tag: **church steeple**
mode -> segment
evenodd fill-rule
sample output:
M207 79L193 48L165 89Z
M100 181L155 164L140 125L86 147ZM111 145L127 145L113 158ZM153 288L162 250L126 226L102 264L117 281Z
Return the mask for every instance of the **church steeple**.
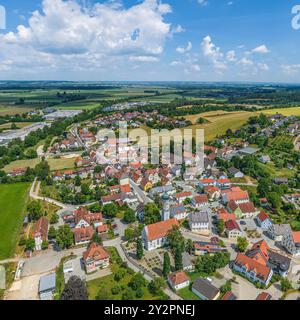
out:
M167 193L163 193L165 194L162 197L163 203L162 220L165 221L170 219L170 199L168 194Z

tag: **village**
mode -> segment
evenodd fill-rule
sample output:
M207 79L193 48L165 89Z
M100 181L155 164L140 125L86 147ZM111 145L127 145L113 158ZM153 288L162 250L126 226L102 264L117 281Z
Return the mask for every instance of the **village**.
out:
M30 193L32 207L24 223L24 228L31 230L31 246L26 239L26 257L19 262L15 282L7 294L7 298L54 299L57 293L57 269L61 262L61 274L66 284L73 275L88 283L114 273L112 254L120 257L126 267L141 275L147 282L159 285L160 293L173 300L197 299L206 300L277 300L283 297L298 298L300 267L300 231L293 225L277 218L273 191L261 196L263 191L254 194L253 189L262 189L261 185L266 177L254 176L246 165L244 170L242 163L250 157L258 169L274 161L274 154L252 140L263 137L271 137L274 132L294 137L296 151L300 132L300 123L298 117L285 117L280 115L264 117L265 125L257 124L258 117L249 123L251 135L243 135L243 128L237 133L228 132L213 143L204 145L204 168L193 167L193 153L183 165L174 164L156 165L147 164L147 159L136 161L135 154L137 148L134 141L130 140L127 146L121 149L111 164L104 165L99 162L99 149L104 153L121 144L119 139L107 139L99 143L96 138L98 130L102 128L117 129L116 125L119 120L127 121L130 128L139 128L156 120L176 126L180 126L177 120L160 116L158 112L149 113L136 111L115 113L73 126L50 146L44 156L58 156L70 153L78 154L74 170L59 170L54 172L44 181L34 180ZM299 213L300 201L300 189L290 178L280 176L272 178L272 184L284 191L280 200L293 214ZM50 217L37 214L39 202L51 203L59 209ZM9 173L10 177L22 176L28 169L20 168ZM25 290L23 284L32 279L32 285ZM291 172L296 165L287 159ZM123 160L126 156L130 160L126 165ZM109 294L113 296L114 286ZM259 175L259 170L253 170Z

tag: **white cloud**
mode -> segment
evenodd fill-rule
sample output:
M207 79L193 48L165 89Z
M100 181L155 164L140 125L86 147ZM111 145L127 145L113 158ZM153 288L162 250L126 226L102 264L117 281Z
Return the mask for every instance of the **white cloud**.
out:
M228 61L233 62L237 60L236 57L235 51L233 50L231 50L227 52L226 57Z
M183 65L183 63L181 61L175 60L171 62L170 65L170 66L174 67Z
M189 52L192 48L192 43L190 42L189 41L187 45L184 49L184 47L177 47L176 50L178 53L183 54Z
M254 65L254 62L251 60L245 57L244 57L240 60L239 60L237 64L245 66L250 66Z
M263 45L257 47L252 50L252 53L264 54L269 53L269 51L266 45L263 44Z
M204 0L197 0L198 4L200 4L202 6L206 6L208 3L208 1Z
M269 71L269 69L270 69L268 65L264 63L258 63L257 65L260 70L265 71Z
M285 74L292 75L299 73L300 69L300 64L294 64L292 65L283 65L281 66L282 70Z
M173 32L171 33L177 34L175 33L180 33L185 32L185 29L180 25L176 25L178 26L173 27L171 31Z
M74 0L42 0L42 10L33 12L28 22L28 26L19 25L16 32L11 32L4 34L0 34L0 62L8 59L12 61L10 67L20 71L26 69L30 72L39 71L43 68L47 70L54 69L64 70L89 69L95 70L95 68L107 67L110 61L138 61L142 62L157 61L163 52L166 39L171 33L172 25L166 22L164 16L172 11L171 6L158 0L145 0L129 8L123 8L121 1L111 1L99 3L89 7L84 7ZM177 31L183 30L178 27Z
M233 5L233 1L229 1L228 3L227 1L227 5L229 5L229 6Z
M208 34L203 40L201 44L202 51L204 56L208 58L212 63L214 67L216 72L221 73L228 68L223 58L224 56L219 47L215 46L210 36Z

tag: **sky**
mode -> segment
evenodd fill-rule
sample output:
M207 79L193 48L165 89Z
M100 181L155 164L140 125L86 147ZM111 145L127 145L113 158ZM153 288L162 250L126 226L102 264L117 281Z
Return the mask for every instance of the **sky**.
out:
M6 29L0 30L0 80L63 80L86 81L230 81L285 82L296 83L300 82L300 29L292 28L292 19L297 26L297 13L300 9L292 12L294 6L300 4L300 0L105 0L0 0L0 8L6 8Z

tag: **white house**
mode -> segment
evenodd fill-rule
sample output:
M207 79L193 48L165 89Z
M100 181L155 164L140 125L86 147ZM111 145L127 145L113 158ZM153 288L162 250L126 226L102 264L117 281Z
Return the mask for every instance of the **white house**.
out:
M300 255L300 231L296 231L298 232L291 232L288 234L284 235L281 243L282 245L291 255L296 256Z
M177 290L179 290L189 286L190 282L189 278L188 277L185 272L181 271L178 271L173 273L168 276L168 282L172 289Z
M201 234L205 235L209 235L210 233L210 223L208 213L207 211L198 211L200 212L192 213L189 216L189 226L192 232Z
M259 226L264 230L268 230L272 225L273 224L269 216L265 211L261 211L257 216L256 219L258 226Z

